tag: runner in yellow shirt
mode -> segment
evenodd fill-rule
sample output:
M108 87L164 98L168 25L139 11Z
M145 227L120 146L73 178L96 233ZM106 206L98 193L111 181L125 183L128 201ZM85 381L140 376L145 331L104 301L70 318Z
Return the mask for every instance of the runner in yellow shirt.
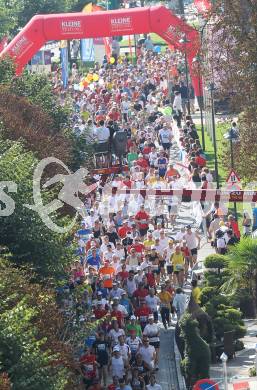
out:
M185 263L184 256L181 250L180 245L176 245L175 250L175 251L171 256L171 262L173 266L174 274L174 278L178 279L173 281L175 285L176 281L180 287L182 287L184 282L184 265Z
M162 320L163 326L164 324L165 329L167 329L167 322L169 327L170 325L170 304L172 300L172 295L166 289L165 285L161 285L161 292L157 294L160 300L160 312Z
M197 304L200 304L201 302L201 290L197 285L197 280L192 280L191 284L192 288L192 296L194 300Z
M152 248L150 247L155 245L155 242L153 238L152 233L149 232L147 235L147 239L143 242L144 247L147 249L151 249Z

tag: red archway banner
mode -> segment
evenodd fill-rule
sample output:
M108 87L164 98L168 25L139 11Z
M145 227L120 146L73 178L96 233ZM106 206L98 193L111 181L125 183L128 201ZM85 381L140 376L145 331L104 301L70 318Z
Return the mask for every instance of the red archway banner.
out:
M17 74L21 73L24 67L37 51L49 40L62 40L116 36L155 32L163 38L168 44L172 44L175 49L183 51L187 49L187 54L192 82L197 96L201 96L201 91L199 91L199 80L192 70L192 62L199 49L199 33L185 22L163 6L155 6L130 9L125 9L103 12L97 12L89 14L79 13L54 14L44 15L36 15L30 21L8 45L1 54L2 56L7 54L14 58L17 66ZM183 38L187 38L188 43L185 45L179 41Z

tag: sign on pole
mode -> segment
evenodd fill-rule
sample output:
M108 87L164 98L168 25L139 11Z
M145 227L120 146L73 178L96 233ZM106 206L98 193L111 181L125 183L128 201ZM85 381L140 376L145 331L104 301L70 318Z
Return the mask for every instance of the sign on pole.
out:
M219 387L217 383L210 379L203 379L196 382L193 388L193 390L205 390L209 389L214 390L219 390Z
M237 190L241 190L240 179L238 175L234 169L232 169L226 181L227 185L227 189L235 191Z

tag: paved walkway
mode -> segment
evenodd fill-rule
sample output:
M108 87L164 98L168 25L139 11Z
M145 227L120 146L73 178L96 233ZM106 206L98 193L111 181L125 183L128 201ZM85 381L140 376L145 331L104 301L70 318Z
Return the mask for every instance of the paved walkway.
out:
M180 363L178 354L175 355L174 346L174 335L175 323L173 326L166 331L162 329L160 337L161 342L160 353L159 370L157 374L158 381L162 386L162 390L185 390L182 376L180 370ZM169 236L174 237L181 227L190 224L193 226L198 228L196 219L193 208L192 203L181 203L179 209L175 227L169 228L168 231ZM205 237L202 237L201 248L199 251L199 260L203 260L209 254L214 252L210 244L206 241ZM177 144L174 141L170 154L170 161L175 163L180 161L180 152ZM190 294L190 286L184 289L187 294Z
M232 389L232 383L236 383L238 381L249 377L249 368L253 367L255 363L256 356L257 332L257 319L253 320L245 320L245 324L247 328L247 333L245 337L241 340L244 342L245 348L241 351L236 352L236 357L233 359L228 361L227 368L228 376L228 380L231 384ZM220 389L224 389L223 380L223 372L222 363L216 363L211 366L211 378L220 383ZM254 389L257 390L257 377L256 381Z
M167 329L167 331L163 329L161 332L160 339L161 343L160 344L160 357L159 370L157 374L158 383L162 386L163 390L180 390L180 389L175 362L174 343L174 328Z

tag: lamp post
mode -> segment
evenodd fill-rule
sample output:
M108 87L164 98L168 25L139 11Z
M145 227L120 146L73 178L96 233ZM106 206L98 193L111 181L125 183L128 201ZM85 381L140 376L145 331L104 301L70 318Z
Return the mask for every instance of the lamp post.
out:
M178 0L179 4L179 11L182 16L184 16L185 11L184 6L184 0Z
M216 134L215 117L214 98L214 92L215 88L214 83L210 83L208 89L210 91L211 97L211 102L212 120L212 126L213 138L214 152L215 162L215 166L216 184L218 190L219 188L219 179L218 166L217 147Z
M187 110L189 115L191 114L190 105L189 88L189 78L188 65L187 52L187 48L186 44L191 42L187 39L186 35L185 37L179 40L179 43L183 45L184 45L185 57L185 69L186 77L187 95Z
M224 134L224 139L229 140L230 144L230 148L231 164L231 169L234 169L234 158L233 147L233 143L237 142L239 137L238 134L237 130L232 127L233 128L230 128L228 132ZM234 202L234 212L236 220L237 220L237 209L236 202Z
M227 368L227 364L228 356L223 352L221 356L220 357L221 360L223 365L223 369L224 383L224 390L228 390L228 385Z
M203 151L205 151L205 136L204 132L203 113L203 96L198 96L198 103L200 111L201 127L202 145ZM201 90L201 73L200 69L201 59L200 55L198 54L193 61L197 64L198 80L199 93Z
M255 346L255 364L256 376L257 374L257 343Z

